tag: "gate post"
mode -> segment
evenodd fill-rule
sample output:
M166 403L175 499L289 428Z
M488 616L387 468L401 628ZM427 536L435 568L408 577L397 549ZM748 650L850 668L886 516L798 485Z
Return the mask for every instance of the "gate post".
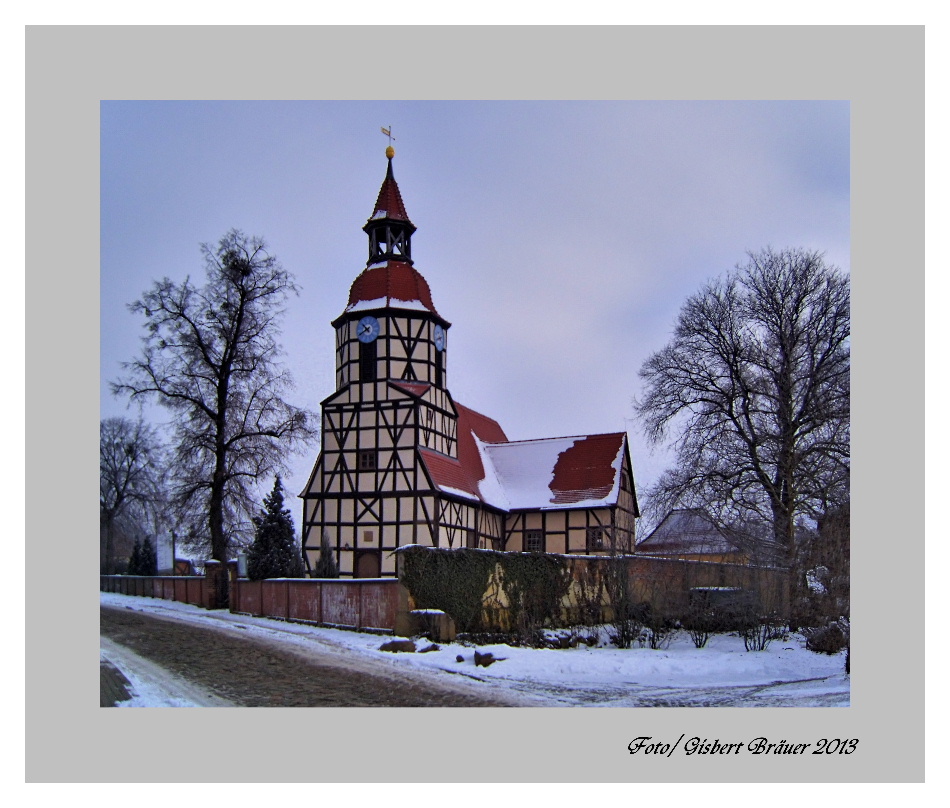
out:
M205 609L223 609L229 607L229 574L228 565L223 565L217 560L207 560L205 564L205 576L206 580L205 595Z

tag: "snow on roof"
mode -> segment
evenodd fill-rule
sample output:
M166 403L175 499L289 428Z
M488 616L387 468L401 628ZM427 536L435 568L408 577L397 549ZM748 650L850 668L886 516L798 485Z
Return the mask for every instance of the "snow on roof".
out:
M346 306L345 313L360 311L366 311L375 309L388 308L423 311L432 310L428 306L417 300L400 300L396 298L384 298L365 301L359 301L351 305Z
M735 552L740 548L729 539L702 508L674 509L668 514L652 533L637 545L637 549L645 552L712 553Z
M444 492L469 499L476 499L502 510L602 507L617 503L626 436L622 433L603 435L579 436L522 441L509 441L496 421L458 404L458 459L427 449L419 450L435 485Z
M485 500L509 510L578 507L602 507L616 503L620 485L620 475L625 437L623 433L616 434L555 438L501 443L479 443L486 475L479 483L479 490Z
M351 287L347 306L344 313L383 308L393 308L426 311L438 314L434 307L429 287L422 275L409 264L395 261L370 265L355 279Z

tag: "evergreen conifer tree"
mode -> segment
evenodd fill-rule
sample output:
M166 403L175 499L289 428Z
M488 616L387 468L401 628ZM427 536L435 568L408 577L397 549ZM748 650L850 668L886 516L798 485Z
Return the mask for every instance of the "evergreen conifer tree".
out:
M156 550L148 537L146 537L141 548L139 561L140 575L153 576L157 574L157 557Z
M330 546L329 535L324 531L321 541L321 547L319 559L314 569L312 577L317 578L339 578L339 572L336 561Z
M294 538L294 527L290 511L283 507L284 500L281 482L278 475L272 492L264 498L264 508L253 519L255 527L255 539L248 551L248 577L252 580L282 577L302 577L302 562Z
M133 550L129 559L127 570L127 574L132 575L141 575L141 560L142 548L140 542L136 540L133 547Z

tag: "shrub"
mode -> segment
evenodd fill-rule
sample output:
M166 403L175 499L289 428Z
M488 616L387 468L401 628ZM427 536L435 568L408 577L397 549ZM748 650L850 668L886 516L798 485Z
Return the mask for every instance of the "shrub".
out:
M762 651L766 649L771 641L785 637L787 633L786 623L773 613L759 618L753 623L740 630L739 633L742 637L747 651Z
M320 555L312 573L311 578L331 579L339 577L339 572L337 564L330 545L330 540L328 534L324 530L321 540L321 544Z
M497 563L496 553L464 549L433 549L422 547L410 547L400 551L399 579L412 595L418 609L441 609L454 620L460 633L484 633L483 600L490 576Z
M832 655L837 653L848 646L848 639L840 626L835 622L823 627L812 629L806 632L806 648L814 652Z
M526 639L537 635L543 627L556 625L561 617L562 601L570 586L570 574L564 559L558 556L529 553L503 554L499 559L502 573L501 585L507 599L511 627L519 637Z
M682 625L690 637L696 648L703 648L707 643L709 638L717 629L717 619L712 609L705 604L693 602L682 621Z
M644 602L636 603L622 600L614 606L615 613L614 619L608 631L609 638L612 644L621 649L627 649L636 644L641 648L651 640L650 632L646 629L650 617L651 604Z
M661 610L654 608L650 602L642 602L637 605L635 612L636 618L646 630L644 634L645 640L653 651L668 648L672 640L682 627L679 622Z

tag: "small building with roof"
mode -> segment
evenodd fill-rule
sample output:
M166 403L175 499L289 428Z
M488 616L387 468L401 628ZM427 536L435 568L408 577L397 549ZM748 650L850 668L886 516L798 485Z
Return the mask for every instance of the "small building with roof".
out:
M636 545L636 554L646 556L763 566L782 566L782 549L773 541L751 532L744 533L718 525L704 508L687 508L671 510L653 531Z
M411 237L416 229L410 220L392 171L393 150L389 147L387 171L372 214L363 228L370 242L366 268L353 280L344 312L331 323L336 332L336 391L322 402L322 447L303 493L303 548L308 569L314 569L325 536L343 577L396 576L395 549L406 544L535 552L601 554L617 549L632 552L635 544L635 521L639 514L626 432L510 441L498 422L455 401L448 388L448 332L452 324L437 311L427 282L412 264Z

